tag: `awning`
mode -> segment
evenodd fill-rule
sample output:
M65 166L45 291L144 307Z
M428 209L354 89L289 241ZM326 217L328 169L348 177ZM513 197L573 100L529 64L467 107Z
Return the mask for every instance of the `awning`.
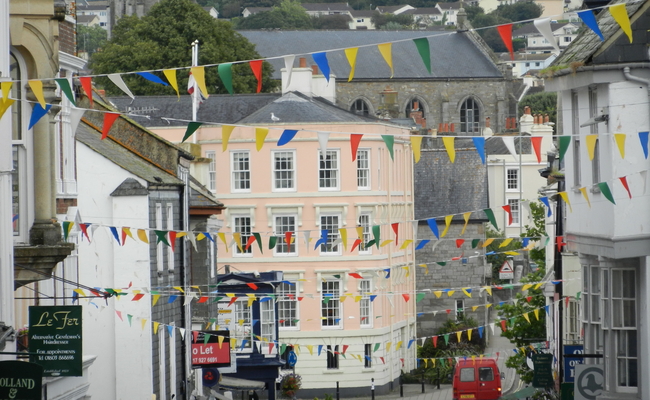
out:
M514 393L502 396L500 400L510 400L526 398L532 396L533 394L537 392L537 388L530 386L528 386Z
M220 381L219 386L223 388L237 390L255 390L264 389L266 385L265 382L244 379L225 376L222 376Z

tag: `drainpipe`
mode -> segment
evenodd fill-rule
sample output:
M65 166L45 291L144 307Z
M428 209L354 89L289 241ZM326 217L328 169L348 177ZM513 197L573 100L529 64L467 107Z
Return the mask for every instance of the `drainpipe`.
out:
M650 100L650 80L636 76L632 75L630 72L630 68L631 67L627 66L622 70L624 75L627 80L643 84L645 84L648 92L648 97Z

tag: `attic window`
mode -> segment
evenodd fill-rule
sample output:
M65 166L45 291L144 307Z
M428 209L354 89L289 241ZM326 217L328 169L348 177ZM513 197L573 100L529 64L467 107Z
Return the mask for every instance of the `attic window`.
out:
M369 107L367 103L363 100L361 99L356 99L352 104L350 108L350 111L356 114L365 116L369 115Z

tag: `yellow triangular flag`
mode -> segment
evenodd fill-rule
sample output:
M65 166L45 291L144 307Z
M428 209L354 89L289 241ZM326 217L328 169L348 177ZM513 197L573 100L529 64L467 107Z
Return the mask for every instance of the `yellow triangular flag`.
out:
M363 227L360 226L356 228L356 231L359 239L363 239Z
M75 289L72 291L75 292L81 296L85 297L85 294L83 290L79 288Z
M530 284L525 284L524 286L523 284L522 291L530 290L529 289L534 285Z
M624 159L625 157L625 144L626 134L620 133L615 133L614 136L616 143L622 158Z
M536 319L539 320L539 309L535 309L534 312Z
M3 98L4 99L0 99L0 118L2 118L5 113L12 105L15 101L16 100Z
M588 196L586 187L583 187L579 189L583 196L586 200L588 204L588 205L591 209L591 206L590 201Z
M157 294L155 296L154 294L152 300L152 304L154 307L161 296Z
M457 340L460 344L461 340L462 331L457 331L456 333L457 337Z
M393 240L392 239L388 239L381 242L380 247L383 247L393 242Z
M200 234L196 235L196 240L199 241L200 241L206 238L205 234L203 233L198 233Z
M402 267L406 272L406 277L409 277L410 275L410 267L408 266L404 266Z
M387 342L386 345L386 352L388 352L389 351L392 344L392 342Z
M450 297L455 293L455 290L449 290L447 293L449 298Z
M506 240L505 238L499 246L499 248L502 248L508 246L513 240L513 238L507 238Z
M445 148L452 164L455 162L455 149L454 145L455 137L450 136L446 136L442 138Z
M463 216L465 223L460 234L461 236L464 234L469 221L469 217L470 217L472 212L467 212L463 214Z
M147 231L143 229L138 229L137 231L137 235L140 240L148 244L149 242L148 238Z
M395 351L399 351L399 350L401 347L403 343L403 341L400 341L396 344Z
M142 319L141 322L141 329L144 330L145 328L145 324L146 326L147 319Z
M225 152L227 149L230 137L235 127L236 126L226 125L222 125L222 152Z
M410 138L411 143L413 151L415 163L418 163L420 159L421 155L421 144L423 136L419 135L411 135Z
M257 128L255 129L256 141L256 147L257 151L261 150L264 144L265 139L268 134L269 130L268 128Z
M437 298L440 298L442 294L442 291L434 291L434 295L435 294Z
M237 343L237 338L230 338L231 348L231 349L236 347Z
M627 12L625 3L614 5L609 7L610 12L615 20L626 34L631 44L633 39L631 24Z
M390 78L393 78L394 73L393 69L392 60L392 43L383 43L385 44L380 44L377 46L384 59L390 68L391 72L391 74Z
M5 101L8 100L10 91L13 84L13 82L9 81L5 81L0 83L1 93L2 91L2 97Z
M244 250L243 249L241 241L241 233L237 232L232 233L232 234L236 244L241 253L243 253Z
M491 297L492 294L492 290L491 286L485 286L483 287Z
M227 243L225 233L221 232L218 232L217 234L220 239L224 244L224 248L226 253L230 252L229 251L229 247Z
M46 108L46 104L43 92L43 85L42 81L38 80L28 80L28 84L32 90L39 103L44 110Z
M358 54L358 48L346 48L345 51L346 57L350 65L350 72L349 76L348 81L349 82L353 79L355 71L357 52Z
M440 237L445 237L448 231L452 220L454 216L455 215L449 215L445 216L445 224L446 224L445 228L441 234Z
M306 345L307 348L311 356L312 354L313 356L313 345Z
M496 239L493 238L490 238L486 239L482 245L483 248L487 247L489 245Z
M471 328L467 330L467 336L469 341L471 341L471 338L473 329ZM471 357L474 359L474 356Z
M571 206L567 192L563 191L564 192L558 192L558 193L567 205L569 205L569 209L571 213L572 211L572 206Z
M466 289L470 289L468 288L462 288L463 293L468 297L470 298L472 297L470 292Z
M595 154L595 150L596 144L598 140L598 135L596 134L590 134L585 136L586 145L590 162L594 159Z
M364 296L358 295L356 296L355 297L355 302L359 302L362 298Z
M423 360L425 364L425 368L428 368L428 359L424 358Z
M341 238L344 249L347 251L347 229L343 228L340 228L339 230L340 238Z
M531 323L529 318L528 313L524 313L523 315L524 317L528 322L529 323Z
M474 305L476 306L472 306L472 311L475 312L478 308L480 306Z
M153 328L154 334L157 334L160 323L154 321L153 324Z
M490 308L492 305L492 303L488 303L484 306L487 308Z
M249 294L248 303L248 304L249 309L254 302L256 298L253 294L251 298Z
M436 361L436 359L432 358L430 359L432 363L432 367L435 367Z
M209 98L209 93L208 93L205 81L205 72L203 66L196 66L191 68L191 72L200 90L205 98Z
M169 83L173 88L176 91L178 99L180 99L180 97L178 85L177 81L176 70L172 69L164 69L163 72Z
M413 241L414 240L408 239L403 242L399 249L402 250L406 249L408 245L410 245Z

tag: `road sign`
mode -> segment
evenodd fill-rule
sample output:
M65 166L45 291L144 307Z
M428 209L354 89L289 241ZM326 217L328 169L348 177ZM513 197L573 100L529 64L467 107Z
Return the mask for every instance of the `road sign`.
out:
M209 387L214 387L221 380L221 376L219 371L215 368L202 368L202 377L203 385Z
M298 358L296 353L294 353L296 352L292 350L288 352L287 361L287 363L289 367L293 367L296 365Z
M590 364L575 365L575 388L574 395L576 400L594 400L603 393L603 388L604 378L602 366Z
M567 355L571 354L575 354L582 355L584 352L583 345L564 345L564 382L568 382L573 383L575 379L575 366L583 363L583 358L574 358Z
M512 266L507 259L503 264L499 271L499 279L507 280L510 279L514 279L514 270Z

